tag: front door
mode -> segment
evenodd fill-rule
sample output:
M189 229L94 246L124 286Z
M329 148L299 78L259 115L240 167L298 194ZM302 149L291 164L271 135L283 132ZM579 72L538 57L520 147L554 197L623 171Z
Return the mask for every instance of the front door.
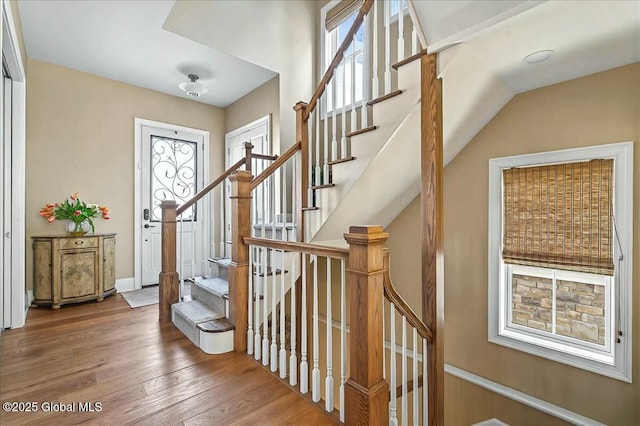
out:
M252 144L252 152L269 155L271 154L271 149L269 141L270 129L270 117L266 116L241 128L226 134L226 152L225 165L227 169L245 156L244 144L248 142ZM229 257L231 253L231 203L228 195L231 191L229 179L225 179L225 211L224 215L225 219L224 234L223 255ZM252 174L256 176L271 163L266 160L255 160L252 165L253 169ZM261 200L256 199L254 205L261 205L262 194L258 193L253 195ZM252 212L254 216L254 223L256 220L256 213Z
M163 200L175 200L179 206L191 198L203 187L204 145L203 136L186 132L143 125L142 130L142 244L142 286L156 284L161 270L161 225L162 211L160 205ZM187 278L202 275L202 270L204 248L209 244L204 225L205 209L204 202L192 207L177 219L177 245L176 249L178 272L182 278Z

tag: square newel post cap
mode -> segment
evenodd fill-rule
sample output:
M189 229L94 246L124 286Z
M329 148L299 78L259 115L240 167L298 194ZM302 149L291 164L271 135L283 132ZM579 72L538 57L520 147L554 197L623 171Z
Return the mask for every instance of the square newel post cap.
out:
M308 103L307 103L303 101L300 101L296 103L293 108L294 111L297 111L301 109L305 109L308 107Z
M232 182L236 181L243 182L249 182L253 180L253 176L251 172L252 171L241 170L239 170L229 176L229 180Z
M349 227L349 233L345 233L344 236L345 240L350 244L365 245L382 244L389 238L389 234L385 232L383 227L379 225L357 225Z

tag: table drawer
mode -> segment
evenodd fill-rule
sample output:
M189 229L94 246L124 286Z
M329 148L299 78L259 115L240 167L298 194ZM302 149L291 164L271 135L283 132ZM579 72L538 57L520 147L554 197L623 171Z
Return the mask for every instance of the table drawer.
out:
M61 238L59 241L59 249L71 249L90 248L94 248L98 247L98 237L83 237L79 238Z

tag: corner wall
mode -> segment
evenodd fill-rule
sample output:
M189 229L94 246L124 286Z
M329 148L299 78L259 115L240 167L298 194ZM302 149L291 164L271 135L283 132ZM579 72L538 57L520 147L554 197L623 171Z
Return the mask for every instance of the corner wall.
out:
M640 178L640 62L623 67L520 94L512 99L444 169L445 321L445 362L606 424L621 425L640 424L639 348L640 339ZM497 157L626 141L634 141L634 204L633 325L633 384L627 383L487 342L487 323L488 277L487 265L488 181L488 159ZM493 417L520 425L548 424L549 416L516 402L494 395L485 390L447 375L445 385L445 419L447 425L469 424ZM420 299L420 203L416 198L388 228L392 278L403 296L417 307Z
M32 235L57 234L63 233L63 225L57 221L50 225L37 214L44 203L61 201L78 190L83 201L99 203L108 206L112 212L110 221L96 220L96 232L116 232L116 278L130 278L134 273L134 187L134 118L142 118L210 131L210 177L219 175L224 169L224 111L220 108L126 84L36 60L30 60L27 90L26 209L27 261L27 289L32 289L32 253L30 241Z

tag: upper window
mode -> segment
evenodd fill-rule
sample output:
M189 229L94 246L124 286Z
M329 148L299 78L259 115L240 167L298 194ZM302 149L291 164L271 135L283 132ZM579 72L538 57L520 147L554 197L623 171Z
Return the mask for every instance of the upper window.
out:
M631 326L632 142L504 158L490 160L489 242L489 341L627 381L631 381Z
M345 53L342 61L336 71L334 77L327 87L327 94L325 104L325 111L329 112L351 106L355 100L356 105L364 100L365 51L365 22L359 28ZM361 4L359 0L344 0L340 1L332 1L322 9L323 47L322 54L322 74L326 71L354 22Z

